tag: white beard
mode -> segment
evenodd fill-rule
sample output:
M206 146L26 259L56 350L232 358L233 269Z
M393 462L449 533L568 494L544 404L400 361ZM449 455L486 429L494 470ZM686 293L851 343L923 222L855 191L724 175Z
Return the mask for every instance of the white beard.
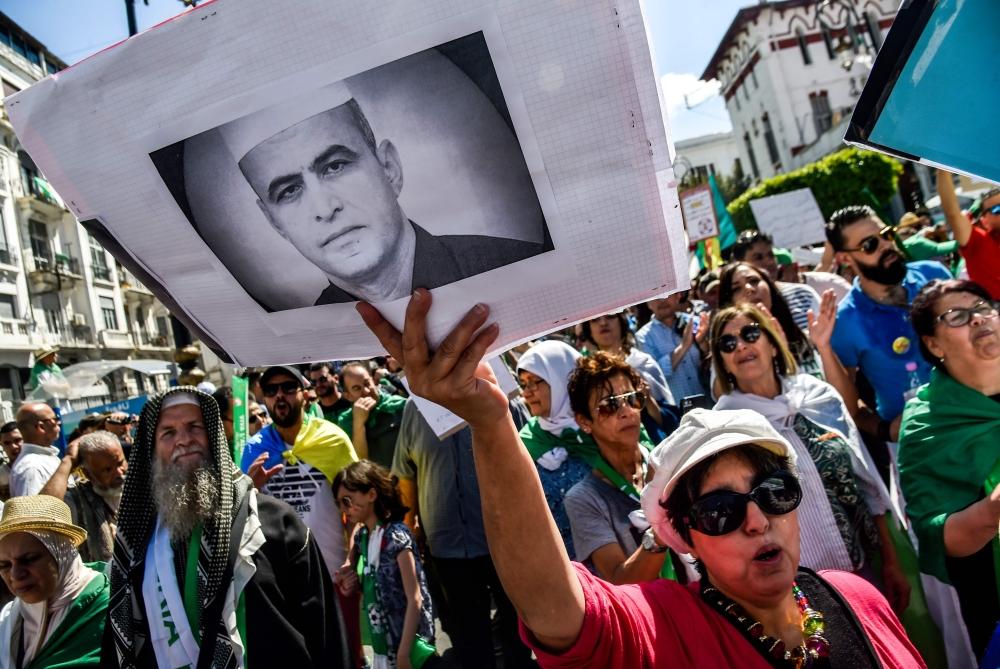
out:
M209 519L216 513L219 502L219 482L212 470L205 467L199 467L189 472L177 467L163 467L158 460L154 460L153 465L152 492L161 520L168 530L172 541L181 542L188 540L196 525Z

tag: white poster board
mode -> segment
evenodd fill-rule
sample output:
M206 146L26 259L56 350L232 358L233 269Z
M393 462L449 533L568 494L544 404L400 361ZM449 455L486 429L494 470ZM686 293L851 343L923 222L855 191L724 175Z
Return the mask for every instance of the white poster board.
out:
M398 327L412 287L433 288L428 335L436 343L476 302L486 302L501 328L494 352L601 313L669 293L683 283L687 258L665 130L639 0L601 6L527 0L426 0L299 0L291 7L268 0L215 0L57 73L5 101L20 141L81 223L224 360L244 366L358 358L383 353L353 308L355 299L371 301Z
M772 236L776 247L795 248L825 241L825 220L809 187L767 197L755 199L749 203L759 230Z
M714 208L713 194L710 187L704 184L682 192L679 196L689 244L720 235L717 217Z

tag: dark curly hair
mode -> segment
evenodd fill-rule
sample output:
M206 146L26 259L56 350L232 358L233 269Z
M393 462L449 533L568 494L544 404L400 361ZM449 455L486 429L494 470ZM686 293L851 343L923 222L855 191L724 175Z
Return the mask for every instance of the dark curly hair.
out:
M625 354L628 354L634 346L634 337L628 325L628 321L623 311L613 314L608 314L609 317L613 317L618 322L621 329L622 339L622 349ZM591 329L591 321L595 320L600 317L596 317L580 323L580 340L586 343L593 344L596 348L597 344L593 339Z
M987 302L992 302L992 298L986 289L975 282L957 279L934 280L926 284L911 304L910 319L915 332L918 336L920 352L927 361L939 369L944 370L944 364L930 352L924 342L924 337L930 337L934 335L937 318L936 309L938 301L947 294L962 293L974 294Z
M825 227L825 234L834 251L839 252L844 251L843 228L858 221L868 218L878 218L877 212L868 205L853 205L839 209L832 214Z
M760 270L749 264L741 262L727 264L723 269L720 278L719 309L734 306L735 291L733 285L736 272L742 268L751 270L761 277L768 287L771 297L771 306L770 311L780 324L789 348L798 363L812 356L812 348L807 336L796 323L788 305L774 281L766 271Z
M621 357L598 351L589 356L579 358L568 382L568 393L572 410L577 414L593 419L588 402L595 391L612 392L611 380L620 375L628 379L636 390L645 389L645 384L638 372Z
M399 479L382 466L369 460L361 460L347 466L337 474L332 483L332 491L335 496L341 486L352 492L367 492L375 488L377 495L374 505L376 514L382 521L401 521L409 510L403 503L398 487Z

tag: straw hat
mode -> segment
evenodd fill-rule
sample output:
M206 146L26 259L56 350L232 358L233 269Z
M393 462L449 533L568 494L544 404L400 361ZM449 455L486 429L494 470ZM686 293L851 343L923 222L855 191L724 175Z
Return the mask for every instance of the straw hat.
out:
M5 503L0 521L0 538L11 533L32 530L43 530L61 534L69 538L77 547L87 538L87 533L84 529L73 524L70 509L61 499L47 495L34 495L30 496L13 497Z
M45 346L38 349L34 352L34 357L36 361L41 360L50 355L59 351L59 347L54 345L52 346Z

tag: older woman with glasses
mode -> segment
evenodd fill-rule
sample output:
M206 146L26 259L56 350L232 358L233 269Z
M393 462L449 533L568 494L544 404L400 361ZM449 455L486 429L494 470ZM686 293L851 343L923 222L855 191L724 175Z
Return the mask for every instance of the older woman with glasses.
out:
M539 478L550 510L569 553L574 554L571 528L564 502L567 492L589 474L590 467L578 456L584 444L592 451L593 439L579 429L570 406L567 385L580 354L566 343L551 340L536 343L519 358L517 369L519 382L525 403L532 417L520 431L521 440L535 462Z
M598 352L589 357L579 359L569 381L569 400L577 422L585 433L593 438L593 446L580 453L593 470L567 493L565 502L573 537L576 559L590 566L597 575L613 583L634 583L655 579L663 571L667 576L674 573L666 547L658 544L644 519L638 514L640 493L652 472L648 465L648 451L651 446L644 438L640 416L647 401L647 389L640 375L620 357Z
M864 580L842 572L815 573L798 569L797 489L789 479L794 457L790 445L762 418L748 411L722 412L694 411L685 416L678 430L652 456L657 472L642 494L642 505L660 541L696 555L705 573L700 583L683 586L666 578L630 585L611 585L569 561L549 514L530 459L520 443L507 408L507 398L486 364L478 364L500 332L496 324L484 327L490 311L481 306L467 314L432 357L423 333L432 295L420 289L409 304L402 334L367 303L358 308L367 325L393 355L403 356L412 390L454 412L470 423L490 552L506 591L521 616L523 637L535 650L541 668L628 669L728 667L755 669L777 666L920 668L925 666L883 597ZM628 384L616 383L592 404L630 393ZM517 500L517 513L510 512L511 500Z
M716 409L750 409L764 416L792 446L798 456L801 481L807 495L800 513L804 520L801 538L801 564L814 569L836 569L859 573L880 584L898 613L907 608L910 588L898 562L886 515L891 508L889 495L841 398L832 386L808 374L797 373L795 362L785 343L766 314L750 304L721 310L714 320L711 333L712 360L723 391ZM881 573L877 575L872 560L881 558Z
M919 541L921 570L955 586L975 655L981 657L1000 617L1000 569L996 558L1000 553L997 530L1000 519L1000 345L1000 318L988 292L976 283L959 280L931 281L912 302L911 321L920 339L921 352L934 366L930 380L906 405L903 416L898 457L901 484Z

